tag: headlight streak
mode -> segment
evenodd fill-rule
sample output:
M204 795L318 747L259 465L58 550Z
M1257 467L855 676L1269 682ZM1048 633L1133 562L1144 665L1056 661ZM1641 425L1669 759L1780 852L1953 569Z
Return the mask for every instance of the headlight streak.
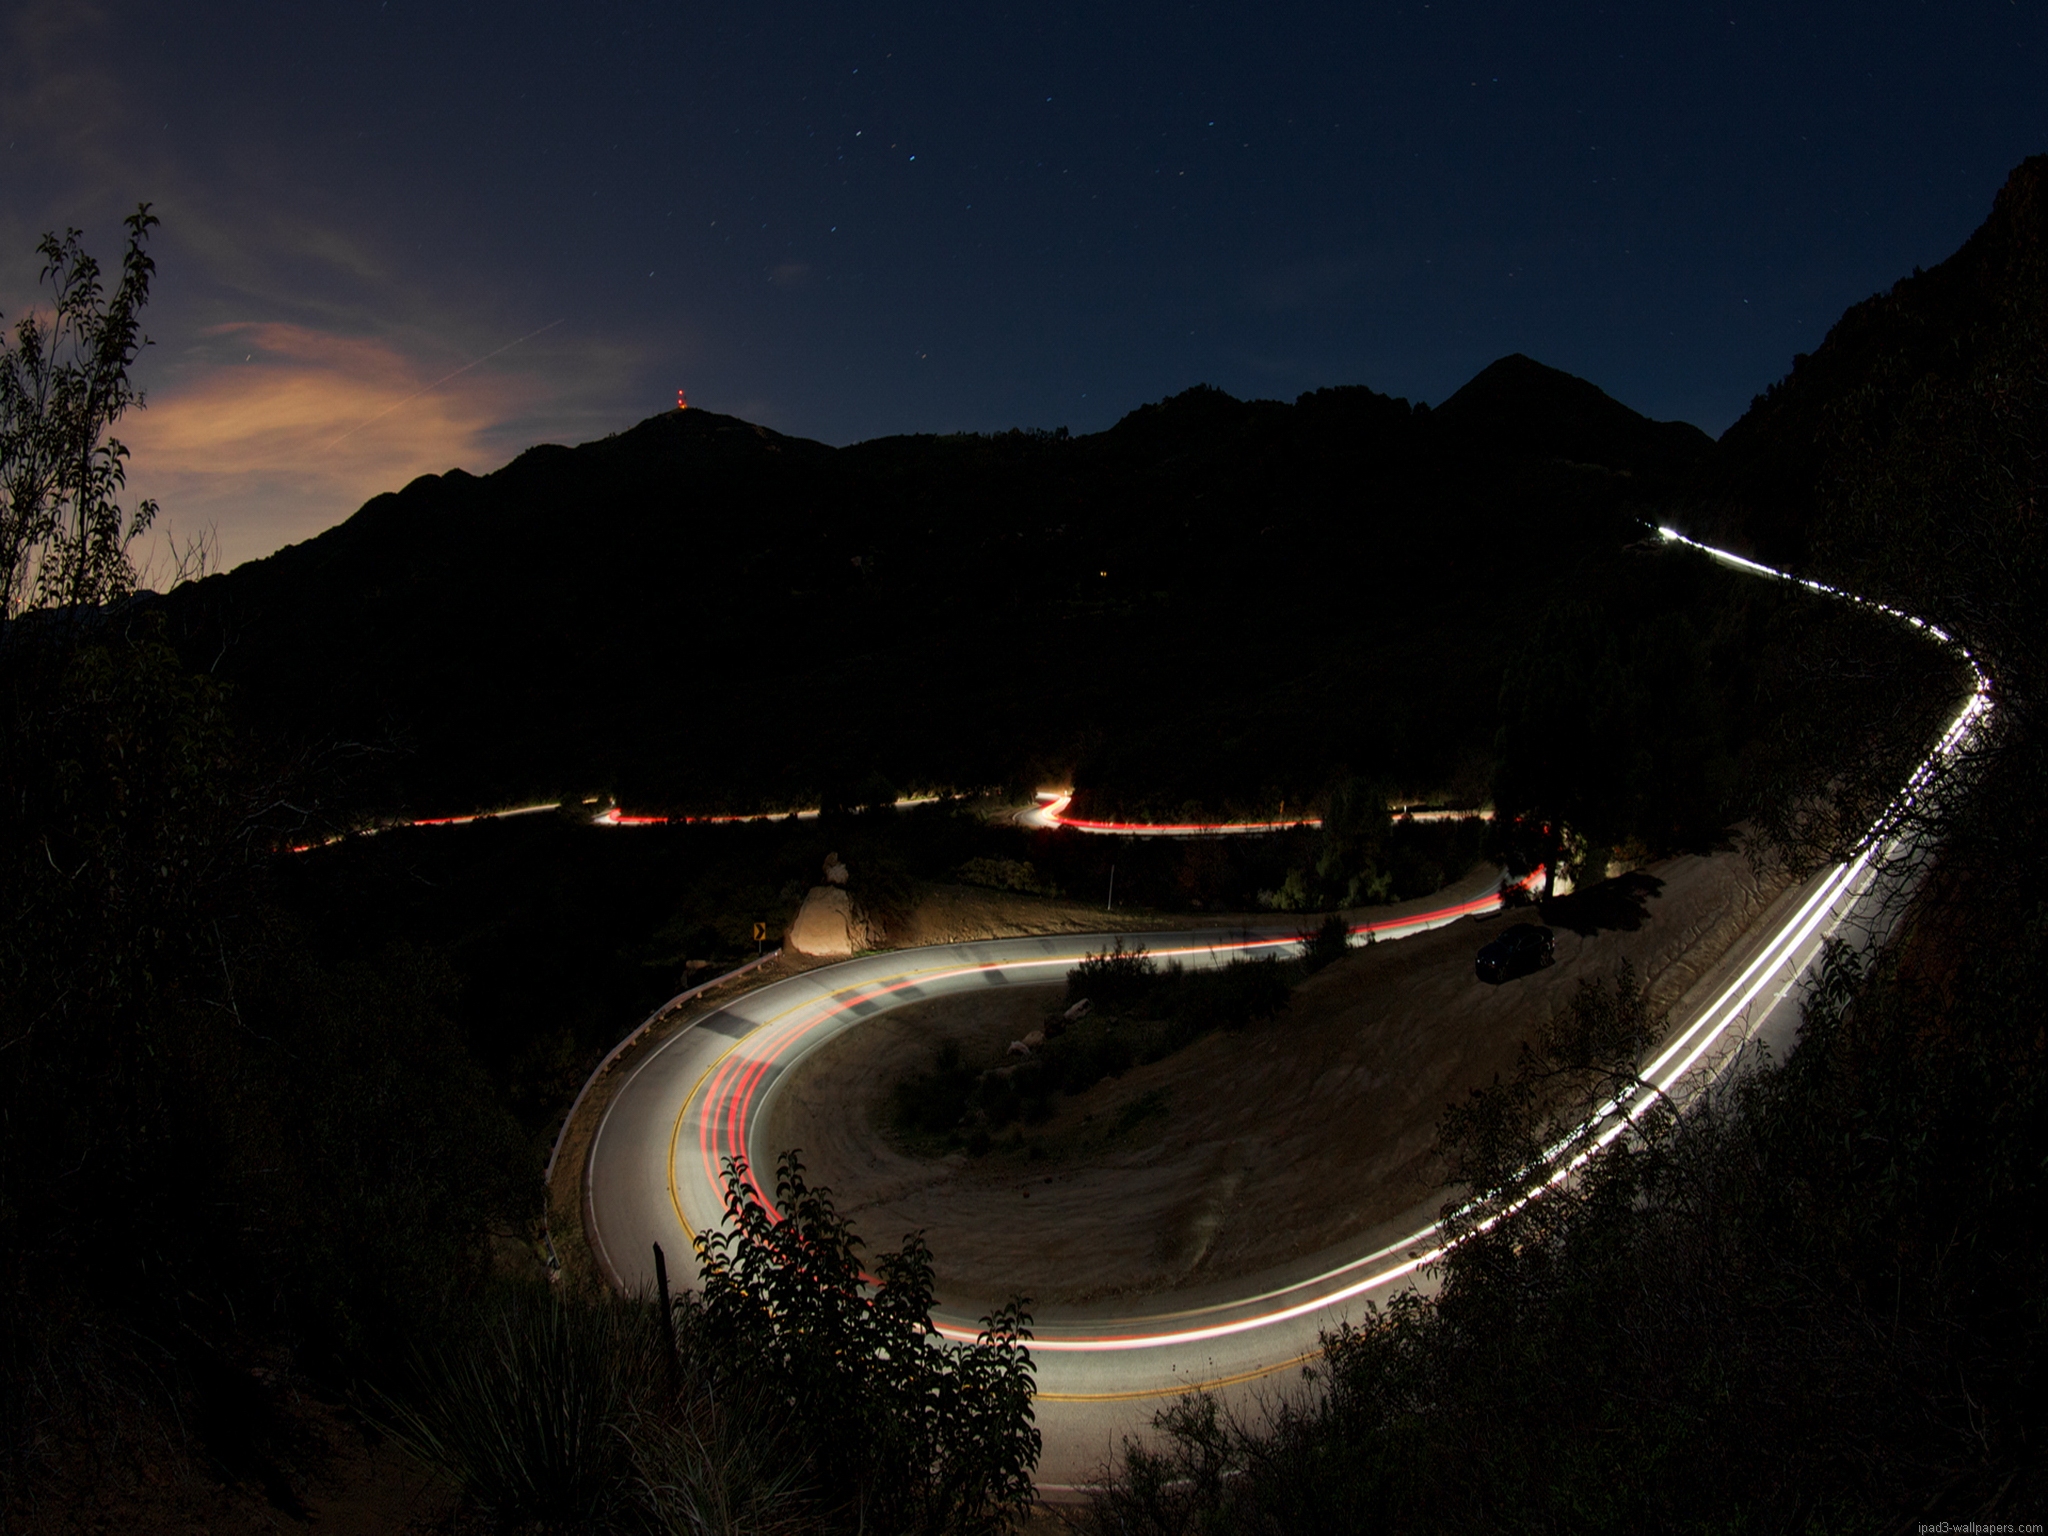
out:
M303 853L344 841L351 835L367 837L395 827L429 827L472 824L480 821L514 817L560 809L560 802L547 802L494 811L483 811L452 816L395 821L363 828L354 834L336 833L312 842L288 846L284 851L294 854Z
M1859 843L1852 858L1828 871L1720 994L1641 1068L1639 1089L1618 1094L1545 1151L1540 1182L1472 1225L1472 1232L1487 1232L1542 1193L1563 1184L1660 1101L1681 1107L1712 1087L1740 1051L1710 1058L1732 1029L1749 1026L1753 1007L1769 993L1764 1017L1799 983L1819 949L1806 950L1813 939L1830 937L1850 917L1886 858L1904 845L1896 835L1939 775L1981 730L1991 710L1990 681L1966 648L1940 627L1896 609L1701 543L1666 527L1658 529L1661 539L1690 546L1734 568L1856 604L1906 624L1949 648L1969 665L1976 681L1969 698ZM1443 1220L1320 1274L1252 1295L1175 1312L1120 1319L1101 1332L1042 1328L1031 1348L1045 1354L1175 1349L1273 1327L1327 1312L1424 1270L1450 1250ZM881 1004L906 989L993 970L1022 971L1072 966L1081 953L912 971L793 1008L730 1046L685 1098L674 1133L699 1105L698 1154L707 1185L716 1191L722 1157L746 1154L746 1131L771 1068L787 1065L806 1037L866 1005ZM1149 826L1075 821L1064 816L1070 795L1040 795L1041 805L1019 818L1033 825L1129 835L1212 835L1315 823ZM1499 895L1412 917L1353 926L1351 934L1394 939L1501 906ZM1231 957L1294 944L1298 937L1248 934L1233 942L1150 951L1159 957L1221 966ZM972 1340L977 1330L962 1322L940 1320L939 1333L950 1340ZM676 1215L689 1231L676 1185L673 1135L668 1178ZM1153 1331L1147 1324L1190 1322L1224 1313L1214 1321ZM1477 1213L1477 1203L1453 1213L1453 1222ZM1521 882L1533 889L1541 870Z
M401 824L416 827L451 825L464 825L483 820L510 818L560 809L560 801L531 804L504 810L486 811L447 817L417 819Z

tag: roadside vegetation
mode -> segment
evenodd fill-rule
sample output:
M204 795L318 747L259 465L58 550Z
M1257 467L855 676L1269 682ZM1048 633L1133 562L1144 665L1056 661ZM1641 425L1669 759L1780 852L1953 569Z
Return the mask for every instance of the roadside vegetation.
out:
M568 1295L534 1284L499 1284L484 1294L462 1333L423 1345L373 1411L422 1460L448 1474L476 1511L506 1529L723 1536L885 1530L911 1536L977 1536L1009 1529L1028 1504L1040 1437L1033 1425L1029 1319L1017 1301L988 1317L976 1344L939 1343L932 1323L932 1262L918 1235L874 1259L875 1283L866 1281L860 1240L792 1154L777 1167L773 1217L742 1164L727 1165L727 1227L699 1238L704 1290L668 1299Z
M1133 1067L1163 1060L1214 1030L1242 1030L1285 1011L1292 987L1309 973L1305 959L1236 958L1217 968L1189 969L1172 960L1163 967L1141 947L1125 949L1120 940L1110 951L1086 957L1069 975L1064 999L1050 1008L1041 1027L985 1064L967 1060L957 1040L943 1042L928 1069L897 1082L890 1095L890 1120L907 1144L932 1152L961 1148L984 1156L1007 1129L1042 1125L1054 1116L1059 1098L1073 1098ZM1163 1097L1156 1092L1125 1105L1104 1131L1111 1140L1166 1109ZM1332 942L1327 930L1304 941L1304 950L1326 964ZM1338 921L1334 941L1341 951L1345 931Z

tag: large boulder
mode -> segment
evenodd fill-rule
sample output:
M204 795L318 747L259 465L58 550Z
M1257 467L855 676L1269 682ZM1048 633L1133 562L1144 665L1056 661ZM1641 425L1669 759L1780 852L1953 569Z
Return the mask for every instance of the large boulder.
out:
M784 946L812 956L839 958L851 957L856 951L857 925L848 891L835 886L819 886L811 889L784 938Z

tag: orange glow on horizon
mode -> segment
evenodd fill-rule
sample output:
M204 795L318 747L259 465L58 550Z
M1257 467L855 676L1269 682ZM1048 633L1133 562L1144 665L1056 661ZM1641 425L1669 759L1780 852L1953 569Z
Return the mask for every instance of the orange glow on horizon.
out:
M379 493L458 464L483 465L505 457L494 434L503 422L528 414L548 397L544 380L509 363L443 378L448 357L397 339L355 336L283 322L233 322L200 332L195 355L151 389L148 407L123 420L120 436L134 453L126 484L130 495L154 497L165 507L164 519L180 533L216 526L223 563L230 566L330 527Z

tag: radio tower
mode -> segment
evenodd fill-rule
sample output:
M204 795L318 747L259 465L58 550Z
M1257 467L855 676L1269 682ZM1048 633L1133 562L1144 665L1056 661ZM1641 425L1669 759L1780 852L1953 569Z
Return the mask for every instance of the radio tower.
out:
M688 409L686 396L686 392L682 389L678 389L676 407L679 411Z

